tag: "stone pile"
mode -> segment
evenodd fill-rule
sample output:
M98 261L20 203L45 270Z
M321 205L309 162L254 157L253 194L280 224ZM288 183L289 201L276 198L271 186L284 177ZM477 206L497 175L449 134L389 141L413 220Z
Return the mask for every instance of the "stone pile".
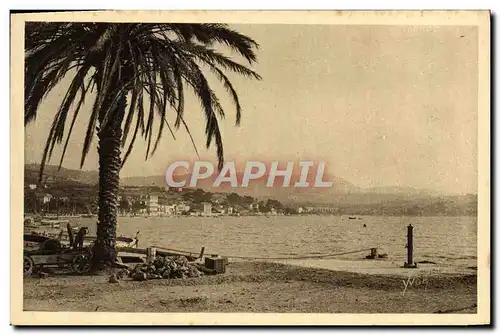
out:
M164 279L185 278L200 277L203 273L199 271L197 267L193 264L188 262L187 258L183 256L163 257L157 255L153 262L138 265L127 275L136 281L142 281L152 279Z

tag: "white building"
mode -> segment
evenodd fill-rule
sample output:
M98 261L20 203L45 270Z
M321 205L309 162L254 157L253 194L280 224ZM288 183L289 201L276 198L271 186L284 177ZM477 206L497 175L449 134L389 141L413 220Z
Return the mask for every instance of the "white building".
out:
M175 206L174 205L170 205L160 204L158 206L158 211L160 214L161 215L172 215L174 214L174 210Z
M158 213L159 206L158 205L158 196L154 195L150 195L148 201L147 206L148 204L148 211L150 215L157 215Z
M206 216L211 216L212 214L212 204L207 202L204 202L203 205L203 215Z
M176 214L178 214L179 215L189 211L191 207L190 206L183 203L181 203L176 205Z
M169 216L174 215L181 215L190 210L190 206L181 203L179 204L174 204L170 205L162 204L158 205L158 211L161 215L165 215Z
M50 202L53 197L51 194L45 194L43 197L43 202L44 204Z
M250 211L254 210L255 211L259 211L259 204L257 203L253 204L250 204L249 207Z

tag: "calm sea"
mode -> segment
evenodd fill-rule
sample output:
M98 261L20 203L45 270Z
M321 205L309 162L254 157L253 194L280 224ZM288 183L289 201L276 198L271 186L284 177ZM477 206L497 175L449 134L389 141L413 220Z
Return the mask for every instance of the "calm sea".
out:
M390 259L404 262L406 255L406 242L407 224L414 226L414 257L416 261L427 261L459 267L477 266L477 217L380 217L364 216L351 221L348 217L330 216L263 216L259 217L226 217L214 218L176 217L119 217L118 235L132 236L140 230L140 247L146 247L151 245L196 252L205 246L205 254L218 254L227 256L272 257L294 257L303 255L330 254L374 247L379 248L379 253L387 253ZM80 226L87 225L93 234L95 230L95 219L79 218L71 220L72 224ZM336 256L335 259L362 259L368 252Z

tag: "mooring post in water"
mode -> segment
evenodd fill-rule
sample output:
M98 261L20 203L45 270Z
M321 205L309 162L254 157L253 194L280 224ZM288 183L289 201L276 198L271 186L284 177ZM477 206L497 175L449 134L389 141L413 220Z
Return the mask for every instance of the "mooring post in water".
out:
M409 268L416 268L417 266L415 262L414 264L413 257L413 227L410 223L407 227L407 262L405 262L404 267Z
M371 248L370 251L370 255L368 255L364 258L369 259L374 259L378 258L378 253L377 248Z

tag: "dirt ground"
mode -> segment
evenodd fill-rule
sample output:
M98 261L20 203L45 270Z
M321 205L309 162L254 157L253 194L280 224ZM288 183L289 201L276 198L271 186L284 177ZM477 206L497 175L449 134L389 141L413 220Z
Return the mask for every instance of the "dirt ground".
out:
M320 313L476 313L477 295L477 275L449 275L443 274L424 277L420 276L411 278L398 276L370 275L260 262L229 263L226 274L187 279L160 279L143 282L136 282L128 279L112 284L105 275L95 276L80 276L53 274L46 278L33 277L24 279L24 311L142 312L276 312Z

